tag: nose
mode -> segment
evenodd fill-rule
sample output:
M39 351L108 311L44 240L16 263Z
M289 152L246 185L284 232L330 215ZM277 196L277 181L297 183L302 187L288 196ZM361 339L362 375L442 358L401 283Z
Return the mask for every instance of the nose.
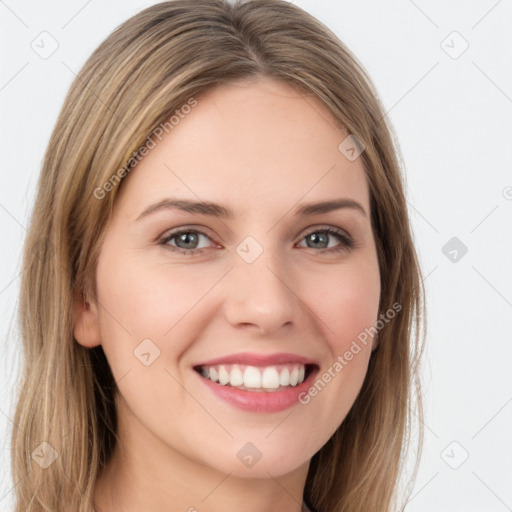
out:
M300 302L293 288L293 281L288 268L273 257L265 256L265 251L256 261L249 263L241 260L237 261L236 268L230 273L224 308L226 318L231 325L237 328L251 329L265 335L271 335L284 328L290 328L297 320L300 310Z

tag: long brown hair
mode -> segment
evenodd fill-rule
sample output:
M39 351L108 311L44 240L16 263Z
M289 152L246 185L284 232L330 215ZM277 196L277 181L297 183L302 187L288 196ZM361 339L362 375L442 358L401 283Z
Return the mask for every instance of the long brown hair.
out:
M364 143L363 161L370 189L372 223L378 254L381 279L381 314L400 304L401 311L378 332L379 346L371 355L367 376L352 409L330 440L312 458L303 496L316 512L388 512L395 506L397 483L411 435L414 416L419 417L419 435L413 477L417 470L423 436L419 368L422 350L424 308L422 280L411 234L396 143L374 87L358 61L330 30L299 8L284 0L175 0L154 5L120 25L92 54L72 84L59 116L46 152L25 249L20 304L20 319L25 361L12 438L12 467L16 490L16 512L68 511L91 512L95 481L102 466L108 462L116 442L115 383L101 347L86 349L74 340L72 306L74 296L95 296L94 275L100 244L122 183L115 183L105 191L103 184L130 171L135 154L153 132L180 107L215 86L237 80L271 76L318 98L330 111L335 121Z

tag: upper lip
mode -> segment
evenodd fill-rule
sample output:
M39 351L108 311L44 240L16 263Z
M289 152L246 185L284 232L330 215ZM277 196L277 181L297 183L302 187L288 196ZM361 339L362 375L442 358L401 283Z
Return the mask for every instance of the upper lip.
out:
M197 364L196 367L201 366L210 366L224 364L242 364L252 366L270 366L279 364L294 363L315 365L319 366L315 361L307 357L291 353L285 353L263 354L243 352L245 353L234 354L223 356Z

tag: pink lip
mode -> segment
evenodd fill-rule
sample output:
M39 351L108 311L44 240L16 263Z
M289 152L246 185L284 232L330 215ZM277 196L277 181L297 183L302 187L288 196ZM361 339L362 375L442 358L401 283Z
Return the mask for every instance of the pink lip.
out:
M220 399L238 408L246 411L262 413L262 412L269 413L278 412L300 403L299 396L306 393L311 386L315 377L319 370L317 366L310 373L306 379L299 385L279 391L248 391L239 389L229 386L225 386L210 380L195 372L200 380ZM226 362L223 358L222 362Z
M318 365L314 360L298 355L290 353L280 353L264 355L265 354L249 353L245 352L245 353L234 354L217 358L197 364L195 367L202 366L210 366L222 364L234 364L238 363L253 366L267 366L290 363L296 363Z

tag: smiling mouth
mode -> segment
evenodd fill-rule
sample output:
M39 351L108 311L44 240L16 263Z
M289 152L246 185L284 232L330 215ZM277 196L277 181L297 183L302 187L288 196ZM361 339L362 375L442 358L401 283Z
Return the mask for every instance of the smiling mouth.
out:
M297 386L303 383L318 366L314 364L291 363L283 364L260 366L255 366L240 364L219 364L207 366L197 366L193 369L204 378L222 386L234 388L241 390L256 392L274 392L286 390Z

